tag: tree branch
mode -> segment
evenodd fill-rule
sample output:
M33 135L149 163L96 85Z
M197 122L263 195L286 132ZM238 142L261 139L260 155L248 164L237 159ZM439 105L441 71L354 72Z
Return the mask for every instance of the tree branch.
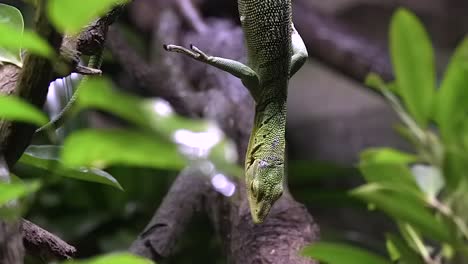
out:
M23 239L23 243L29 255L35 256L48 261L53 260L58 260L71 259L74 255L76 253L76 249L58 237L25 219L22 219L20 229Z
M180 174L172 185L168 193L162 202L152 219L131 246L130 251L139 255L147 256L156 261L160 261L174 253L176 245L176 241L179 241L181 236L192 218L194 213L203 209L203 199L205 194L211 190L210 184L205 176L195 167L189 167L180 173Z

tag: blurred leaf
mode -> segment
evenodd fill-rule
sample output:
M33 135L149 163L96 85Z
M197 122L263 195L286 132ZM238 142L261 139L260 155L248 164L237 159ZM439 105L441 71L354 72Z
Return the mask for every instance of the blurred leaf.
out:
M366 77L365 82L364 80L365 85L375 89L378 90L380 90L385 89L386 85L382 78L378 75L376 73L370 72Z
M152 135L147 133L128 130L82 130L72 134L66 138L61 154L62 160L65 165L74 167L81 166L102 168L111 165L117 165L142 166L167 169L180 169L184 167L186 163L185 159L179 154L175 145Z
M369 148L364 151L360 154L360 158L362 163L387 163L408 164L417 161L417 157L415 155L399 151L395 149L389 148Z
M334 243L323 242L319 242L308 246L303 249L302 254L306 256L310 257L316 260L330 264L374 264L391 264L391 262L380 256L368 251L352 246L342 244Z
M0 95L0 118L5 118L3 119L25 122L31 123L40 126L46 124L48 120L45 114L30 104L18 97L12 95L8 96Z
M229 141L222 131L214 122L202 120L195 120L179 116L175 113L170 105L165 101L161 99L144 99L120 92L112 88L112 83L106 79L102 78L92 78L82 84L80 88L80 95L78 99L78 104L80 108L93 108L106 111L123 118L145 130L156 132L153 138L177 144L179 152L189 159L210 159L216 166L218 170L221 170L233 176L238 176L243 175L242 170L236 163L237 159L237 153L234 144Z
M352 191L351 194L367 202L372 204L392 217L398 220L407 222L413 225L426 235L434 239L441 241L451 241L452 239L450 230L448 226L438 220L427 207L423 200L404 190L399 189L401 188L382 184L372 183L360 187Z
M396 94L398 94L398 90L395 83L394 82L386 83L385 82L380 76L375 73L371 72L366 77L365 82L364 80L365 85L375 89L380 92L382 93L386 89Z
M0 25L6 25L11 27L22 33L24 28L24 23L22 15L20 11L16 8L12 6L4 4L0 4ZM6 47L4 48L0 47L0 66L2 62L6 62L14 64L20 67L22 66L21 55L21 47Z
M160 133L170 139L173 137L173 133L182 128L196 132L203 132L212 126L212 123L202 120L195 120L181 117L175 114L171 106L166 101L159 99L146 99L138 97L112 89L113 84L108 80L104 78L92 78L87 81L82 83L80 89L80 95L78 99L78 103L81 108L93 108L106 111L120 117L125 119L130 122L141 127L153 130Z
M378 183L385 184L394 188L398 188L405 191L410 194L416 197L423 197L423 194L417 184L413 175L407 165L400 164L384 163L362 163L359 166L361 173L368 183Z
M452 149L446 149L443 164L443 173L446 183L446 189L451 193L458 189L462 185L465 180L465 174L468 169L468 156L463 152L459 151L455 151Z
M439 91L437 95L438 97L436 116L442 138L447 142L453 142L456 138L457 132L459 131L457 123L465 121L467 117L465 117L467 108L466 103L468 100L468 38L465 38L464 40L457 48L451 59L450 63L446 71Z
M430 117L436 78L435 76L434 55L430 40L422 24L410 11L400 8L396 12L391 21L390 34L390 42L391 56L396 78L396 84L398 88L398 93L402 98L408 110L420 126L425 127Z
M391 184L394 186L398 186L419 194L419 188L408 166L408 164L417 160L416 156L410 154L387 148L375 148L373 149L369 149L361 153L360 158L359 168L363 176L367 182L386 183Z
M48 14L51 21L58 29L69 34L77 34L81 29L100 16L106 14L113 6L127 2L127 0L83 0L79 1L67 0L50 0L48 4ZM73 13L69 11L73 9Z
M67 168L60 162L58 156L62 148L54 145L45 145L35 146L33 145L28 147L18 162L45 170L51 171L53 173L62 177L66 177L75 179L104 184L114 187L120 190L124 190L119 183L112 175L102 170L94 168L87 168L83 167L79 168Z
M129 253L113 253L111 254L110 254L94 257L87 260L71 260L63 262L61 263L64 264L119 264L156 264L150 260L144 258L139 256L133 255Z
M21 182L8 183L2 182L0 180L0 206L4 206L7 203L13 200L21 198L37 191L40 187L41 186L39 181Z
M394 252L392 258L393 262L400 261L397 263L404 264L424 264L422 259L412 248L407 245L405 241L393 234L386 234L387 246L390 252Z
M445 184L441 171L433 166L423 165L413 165L411 170L415 178L418 185L423 192L431 198L435 198L443 188Z
M0 24L0 36L2 36L0 39L0 46L4 48L13 49L17 49L21 48L25 49L29 52L48 58L52 57L54 53L52 49L47 42L40 37L35 32L26 30L23 32L14 27L4 24Z

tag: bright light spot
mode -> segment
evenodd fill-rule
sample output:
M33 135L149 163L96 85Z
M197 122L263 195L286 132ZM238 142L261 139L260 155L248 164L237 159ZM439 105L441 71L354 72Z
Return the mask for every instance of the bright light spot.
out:
M225 175L218 173L212 177L211 182L215 189L219 192L225 196L229 197L233 195L235 191L236 187L234 183L228 179Z
M225 147L224 152L225 160L228 162L232 163L236 163L238 159L237 151L235 146L236 145L231 142L228 142Z
M166 101L159 99L153 101L152 106L153 110L159 115L163 117L165 117L169 116L173 114L173 110L169 103Z
M62 82L62 79L57 79L49 84L49 87L47 95L47 103L49 108L54 112L59 110L60 106L60 100L59 96L57 92L58 87L56 86L60 86L58 83L59 81Z
M71 73L71 76L72 80L75 80L73 81L78 80L82 77L79 77L82 75L75 73Z
M205 132L194 132L189 130L183 129L179 129L174 133L173 138L175 142L181 145L181 151L188 155L200 157L206 157L211 149L222 140L223 134L221 130L217 127L211 124Z

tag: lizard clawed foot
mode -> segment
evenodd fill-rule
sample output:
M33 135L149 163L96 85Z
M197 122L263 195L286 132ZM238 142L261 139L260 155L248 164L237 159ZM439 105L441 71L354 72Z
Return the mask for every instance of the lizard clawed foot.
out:
M176 52L184 54L194 59L205 62L208 61L209 57L210 57L194 45L190 44L190 49L181 46L169 44L169 45L164 44L163 47L166 51L172 52Z

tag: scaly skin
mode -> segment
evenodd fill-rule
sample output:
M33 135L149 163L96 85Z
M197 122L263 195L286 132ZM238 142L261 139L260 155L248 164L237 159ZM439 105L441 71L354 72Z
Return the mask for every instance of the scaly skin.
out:
M238 0L238 9L247 47L248 57L247 65L233 60L207 55L195 46L190 49L174 45L163 45L166 50L181 53L230 73L240 78L253 97L256 104L254 124L250 139L245 162L245 174L246 186L252 217L254 223L262 223L265 219L274 203L281 197L283 190L284 172L286 108L288 80L303 65L307 58L307 53L304 43L295 29L291 19L292 15L291 0Z

